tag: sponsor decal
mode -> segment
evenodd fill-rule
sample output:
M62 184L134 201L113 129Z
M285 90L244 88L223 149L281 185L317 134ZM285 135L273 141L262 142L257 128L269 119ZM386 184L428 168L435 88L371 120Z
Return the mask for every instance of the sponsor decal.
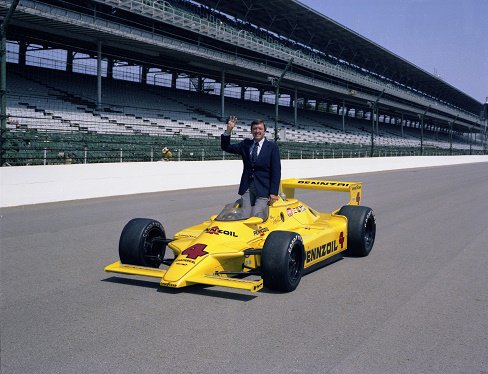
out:
M343 249L344 241L345 240L343 232L341 232L339 236L339 243L341 247L341 249Z
M163 232L164 230L162 226L159 222L155 221L154 221L152 222L146 226L142 234L143 237L146 238L151 230L155 227L160 228Z
M269 230L269 228L265 227L258 227L258 229L253 231L253 235L258 236L256 235L264 236L265 232L268 232Z
M364 228L366 228L370 219L371 215L374 222L375 227L376 225L376 219L372 210L370 211L369 211L367 215L365 220L364 221Z
M282 221L280 217L269 216L271 217L268 218L271 223L273 224L277 224L281 222Z
M196 244L184 250L182 253L183 254L187 256L187 258L195 260L197 258L201 256L204 256L209 253L203 250L208 246L204 244Z
M360 201L360 193L358 192L355 199L358 205L359 205Z
M175 262L181 265L186 265L184 266L188 265L185 263L190 263L194 264L195 262L196 261L186 258L188 259L179 259Z
M337 182L319 181L307 180L299 180L298 183L299 184L313 185L328 186L348 187L349 187L350 184L349 183Z
M300 213L306 211L306 209L303 205L299 205L296 207L291 207L287 208L287 215L290 217L294 215L295 214Z
M233 231L226 230L222 230L217 226L213 226L215 227L207 228L206 227L205 232L210 234L214 234L217 235L222 234L234 237L238 237L238 235Z
M298 240L303 243L303 241L300 235L297 235L293 237L293 238L290 242L288 249L288 253L291 253L294 246L297 240Z
M306 252L306 263L322 258L338 250L337 242L338 241L334 240L332 241L324 244L320 246L307 251Z

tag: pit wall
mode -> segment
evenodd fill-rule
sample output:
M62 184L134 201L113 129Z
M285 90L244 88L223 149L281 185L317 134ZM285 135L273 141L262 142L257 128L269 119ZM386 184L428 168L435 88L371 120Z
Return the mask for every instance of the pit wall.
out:
M227 161L177 162L151 162L61 165L6 167L0 168L0 207L7 207L72 200L196 188L235 185L239 183L242 170L242 161L225 160ZM356 158L300 160L282 160L282 178L309 178L335 176L350 174L413 168L484 162L488 162L488 156L428 156L418 157Z

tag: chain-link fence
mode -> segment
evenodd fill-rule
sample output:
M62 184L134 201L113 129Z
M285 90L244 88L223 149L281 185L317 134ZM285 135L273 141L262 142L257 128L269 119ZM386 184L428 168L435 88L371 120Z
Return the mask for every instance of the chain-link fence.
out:
M3 135L3 161L5 166L97 163L108 162L154 162L164 160L163 149L168 148L171 153L170 161L200 161L237 159L237 157L222 151L218 139L199 139L180 136L170 136L160 137L140 134L134 135L97 134L77 132L61 132L9 129ZM279 142L281 159L318 159L371 157L371 148L363 145L354 145L294 142ZM377 146L372 157L413 156L420 155L420 149L416 147L381 147ZM444 155L483 154L483 150L424 148L423 155Z

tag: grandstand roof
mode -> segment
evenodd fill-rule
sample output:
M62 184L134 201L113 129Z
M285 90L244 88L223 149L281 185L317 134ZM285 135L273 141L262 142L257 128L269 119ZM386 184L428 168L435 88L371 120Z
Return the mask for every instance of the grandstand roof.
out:
M445 101L476 115L480 113L482 104L454 87L338 23L295 0L247 0L233 1L211 0L196 0L201 4L208 6L229 16L246 21L274 33L333 56L354 65L359 66L377 74L394 80L407 86ZM208 73L212 68L218 68L218 64L207 64L205 60L199 65L200 58L188 51L187 55L180 52L166 50L161 54L160 48L151 44L129 39L95 28L88 28L81 22L68 22L39 16L36 12L26 13L17 12L14 16L14 23L8 30L24 38L35 37L48 40L93 50L93 40L104 40L103 51L114 56L132 56L135 62L139 60L142 53L146 62L155 61L160 62L164 59L170 63L166 66L173 67L199 69ZM46 4L53 3L57 6L61 5L78 11L82 4L104 3L104 1L42 0ZM226 73L227 80L246 77L246 71L232 69ZM142 27L131 19L117 18L116 21L131 26ZM183 39L195 39L190 30L179 31ZM355 100L351 96L347 100ZM462 127L466 124L458 123ZM305 86L299 89L306 90ZM121 55L120 50L125 50Z
M464 108L474 113L479 113L481 109L481 103L448 83L366 38L296 0L247 0L233 1L211 0L196 0L200 3L208 6L218 11L235 17L333 56L408 86Z

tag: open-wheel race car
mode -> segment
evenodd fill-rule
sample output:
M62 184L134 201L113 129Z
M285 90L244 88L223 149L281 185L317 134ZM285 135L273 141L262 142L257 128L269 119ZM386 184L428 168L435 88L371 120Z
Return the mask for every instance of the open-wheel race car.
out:
M229 204L219 214L200 224L185 229L175 234L173 239L167 238L162 224L154 219L136 218L128 222L122 231L119 243L119 261L107 266L104 271L158 278L162 286L176 288L199 284L236 288L256 292L264 286L273 290L288 292L295 290L304 274L337 260L346 253L352 256L368 256L373 246L377 229L373 209L359 205L362 197L362 184L358 182L345 182L304 179L282 179L280 199L269 207L266 220L256 217L245 217L239 203ZM294 197L296 189L349 192L349 203L330 213L319 212ZM172 250L168 257L166 247Z

